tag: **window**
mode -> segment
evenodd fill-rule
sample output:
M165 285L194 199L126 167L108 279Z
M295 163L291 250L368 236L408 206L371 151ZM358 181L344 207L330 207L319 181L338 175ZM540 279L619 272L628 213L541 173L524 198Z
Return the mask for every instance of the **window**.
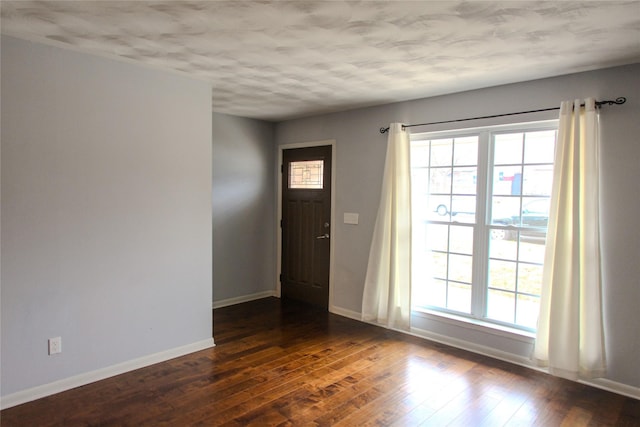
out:
M431 309L527 330L535 330L540 296L545 241L548 219L557 123L548 122L477 129L471 131L445 132L413 135L411 144L413 240L412 302L415 309Z
M313 160L311 161L292 161L289 165L289 189L323 189L323 178L324 160Z

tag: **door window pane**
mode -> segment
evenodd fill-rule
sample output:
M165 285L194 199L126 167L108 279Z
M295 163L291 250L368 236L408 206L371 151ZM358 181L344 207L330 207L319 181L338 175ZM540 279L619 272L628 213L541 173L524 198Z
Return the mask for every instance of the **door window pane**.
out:
M324 160L315 160L313 161L298 161L289 163L289 189L323 189L323 172Z

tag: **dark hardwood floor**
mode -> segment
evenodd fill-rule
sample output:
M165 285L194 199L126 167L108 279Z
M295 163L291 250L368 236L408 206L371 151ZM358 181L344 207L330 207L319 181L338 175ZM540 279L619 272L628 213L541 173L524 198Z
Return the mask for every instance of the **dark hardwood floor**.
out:
M640 401L549 376L535 371L386 330L274 298L214 310L214 332L216 347L4 410L0 414L1 426L151 425L262 426L311 426L315 425L464 426L640 426Z

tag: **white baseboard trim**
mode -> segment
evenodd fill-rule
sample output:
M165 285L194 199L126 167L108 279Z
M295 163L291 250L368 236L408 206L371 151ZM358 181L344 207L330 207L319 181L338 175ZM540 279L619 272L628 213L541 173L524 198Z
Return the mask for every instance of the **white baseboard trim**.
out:
M210 348L215 346L214 339L210 338L201 341L138 358L107 367L99 369L24 390L8 395L0 397L0 409L5 409L58 393L111 377L172 359L192 353Z
M578 381L581 383L615 393L627 396L628 397L640 400L640 388L628 385L614 381L604 378L600 378L587 381Z
M479 354L521 366L541 372L548 373L546 369L534 365L530 359L510 353L462 340L442 335L418 328L411 328L410 332L399 330L396 331L464 350ZM579 380L580 383L636 399L640 400L640 388L604 378L589 380ZM329 312L361 322L361 313L335 306L330 306ZM385 326L369 322L364 322L383 327Z
M410 335L412 335L468 351L511 363L531 369L551 375L547 369L536 366L529 358L524 357L492 348L434 333L422 329L412 328ZM578 380L577 382L601 389L619 394L640 400L640 388L621 383L604 378L589 380Z
M275 289L269 291L265 291L253 294L230 298L218 301L213 301L212 308L215 309L238 304L255 300L270 297L277 297Z
M346 317L354 320L361 321L361 313L357 312L332 305L329 308L329 312L339 315L343 317Z

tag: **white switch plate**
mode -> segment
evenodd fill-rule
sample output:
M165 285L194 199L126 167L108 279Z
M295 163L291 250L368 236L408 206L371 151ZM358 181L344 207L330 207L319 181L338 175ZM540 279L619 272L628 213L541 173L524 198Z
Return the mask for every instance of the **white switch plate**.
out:
M50 338L48 341L48 345L49 355L57 354L62 352L61 343L61 337L56 337L54 338Z
M359 214L357 213L344 213L344 223L347 224L357 225L359 221Z

